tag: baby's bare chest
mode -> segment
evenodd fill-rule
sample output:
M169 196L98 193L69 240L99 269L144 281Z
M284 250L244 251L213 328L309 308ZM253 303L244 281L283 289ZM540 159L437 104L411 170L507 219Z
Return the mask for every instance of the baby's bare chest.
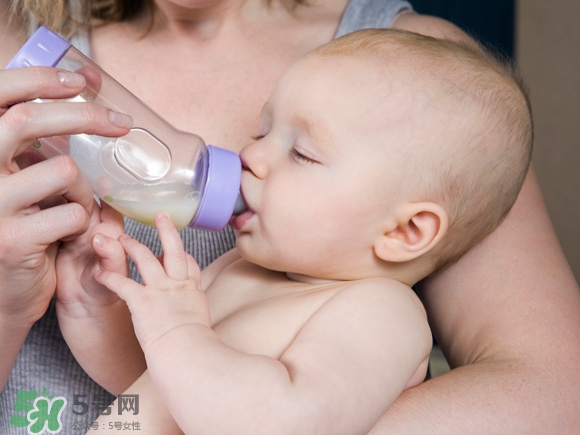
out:
M278 285L274 283L266 283L258 289L250 281L224 280L218 282L207 291L212 326L224 341L231 346L248 353L267 355L278 359L291 344L305 324L309 321L319 308L327 302L338 290L332 286L328 288L299 289L299 286Z

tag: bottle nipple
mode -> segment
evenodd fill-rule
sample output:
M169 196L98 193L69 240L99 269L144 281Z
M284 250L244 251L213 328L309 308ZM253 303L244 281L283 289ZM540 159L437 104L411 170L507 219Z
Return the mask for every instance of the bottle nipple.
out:
M232 214L234 215L238 215L242 213L246 210L247 210L247 206L240 192L237 197L233 212Z

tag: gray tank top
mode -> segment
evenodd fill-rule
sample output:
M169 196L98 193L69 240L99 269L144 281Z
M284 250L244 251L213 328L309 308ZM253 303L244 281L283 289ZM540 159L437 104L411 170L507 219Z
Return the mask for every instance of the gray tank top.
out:
M90 379L84 372L75 360L63 339L59 329L53 300L46 313L33 327L20 353L6 385L0 396L0 435L18 435L27 433L25 411L29 410L35 394L66 398L67 404L61 416L63 434L85 433L93 421L114 398ZM335 37L363 28L388 28L399 13L412 10L411 5L407 1L395 0L351 0L344 13ZM186 249L194 256L202 268L227 251L235 246L235 232L229 227L219 232L210 232L184 228L181 233ZM158 255L161 250L159 240L154 229L126 218L126 232L148 246ZM86 34L75 37L71 41L78 49L90 56L89 40ZM119 421L131 423L131 414L119 416ZM133 266L131 271L133 278L138 279L137 272Z

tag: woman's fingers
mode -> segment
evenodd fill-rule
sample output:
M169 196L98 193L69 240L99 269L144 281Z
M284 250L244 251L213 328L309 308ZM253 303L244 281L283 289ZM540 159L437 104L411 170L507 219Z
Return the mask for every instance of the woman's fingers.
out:
M3 261L9 262L14 260L17 267L22 267L25 260L33 254L41 253L52 243L62 239L84 233L88 229L89 217L85 210L76 203L71 203L44 210L24 216L3 219L3 225L0 226L1 254Z
M28 102L18 104L8 109L0 119L0 173L8 173L13 172L12 160L35 143L38 138L82 133L97 134L104 136L121 136L128 133L132 125L132 118L127 115L112 111L105 107L96 104L75 102L60 102L40 103Z
M34 205L49 197L62 196L70 202L77 203L90 215L94 206L94 200L91 188L86 179L80 172L73 160L67 156L61 156L44 161L11 175L2 177L2 183L0 183L0 216L8 216L31 212L39 210Z
M0 108L5 110L9 107L15 104L40 98L47 99L60 99L73 97L81 92L86 84L85 78L80 74L76 74L68 71L46 67L29 67L25 68L9 69L0 70Z
M133 124L130 116L113 111L101 105L81 102L65 102L67 98L73 97L86 90L87 80L83 75L53 68L43 67L29 67L16 69L0 70L0 174L13 173L15 168L12 160L42 137L61 136L80 133L95 134L106 136L121 136L127 133ZM42 103L31 102L38 99L46 100Z

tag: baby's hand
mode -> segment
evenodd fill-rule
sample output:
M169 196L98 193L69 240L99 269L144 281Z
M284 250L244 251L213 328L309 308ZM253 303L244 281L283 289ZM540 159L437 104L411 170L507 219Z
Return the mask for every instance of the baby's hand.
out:
M119 241L126 252L135 263L143 279L143 286L119 273L105 269L98 270L95 274L95 279L125 300L131 312L136 334L142 347L146 353L157 340L172 331L186 325L198 325L210 328L208 305L200 283L200 269L193 257L185 252L181 239L170 218L166 213L159 213L154 217L164 254L159 260L147 247L126 235L119 236Z

